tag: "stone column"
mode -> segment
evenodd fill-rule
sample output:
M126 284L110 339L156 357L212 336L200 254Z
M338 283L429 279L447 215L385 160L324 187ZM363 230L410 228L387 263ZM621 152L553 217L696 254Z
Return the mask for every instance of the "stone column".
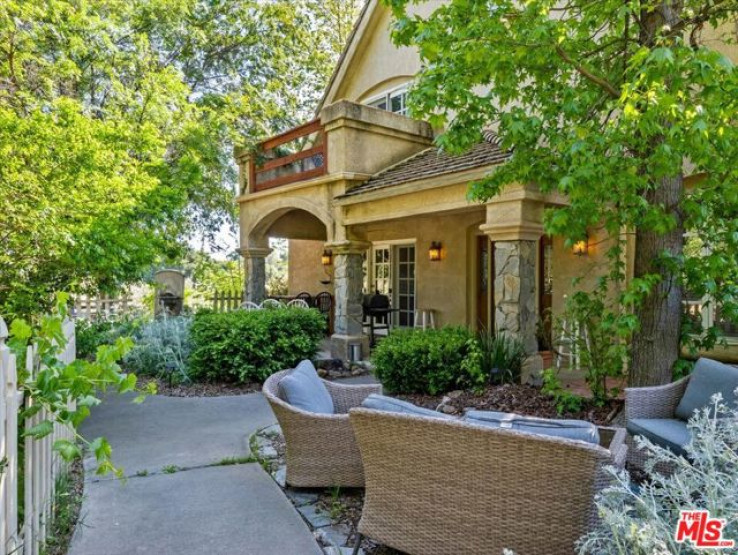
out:
M246 300L259 304L265 299L266 295L265 283L266 285L265 258L271 253L272 249L265 247L260 247L256 248L244 248L239 251L244 258Z
M342 241L325 245L333 252L334 275L334 292L335 300L334 315L334 333L331 339L331 347L332 357L344 360L349 360L349 345L353 343L361 344L363 358L369 355L368 337L363 334L362 318L363 254L368 247L367 243L352 241Z
M494 243L494 323L496 331L507 334L521 340L529 356L523 367L523 382L540 371L543 365L537 347L536 330L537 316L537 244L543 233L543 212L547 200L534 186L510 185L487 205L487 220L480 228Z
M537 316L536 305L536 262L537 242L528 240L519 240L515 241L496 241L494 252L494 297L495 307L494 320L496 330L518 338L524 343L526 350L529 354L537 352L536 327Z

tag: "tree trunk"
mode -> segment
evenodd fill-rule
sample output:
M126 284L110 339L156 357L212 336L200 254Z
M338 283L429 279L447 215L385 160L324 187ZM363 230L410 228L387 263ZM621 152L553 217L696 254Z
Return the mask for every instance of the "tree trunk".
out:
M664 234L642 229L636 230L636 245L634 274L636 278L649 274L659 274L662 278L636 312L640 322L640 329L633 337L630 365L630 386L658 385L670 382L672 378L672 369L679 355L681 321L683 313L682 303L683 293L679 277L671 267L666 267L660 262L664 253L679 257L683 253L684 239L683 219L680 204L684 188L682 175L663 179L657 188L648 192L646 196L650 206L661 205L676 218L677 224L674 229Z
M681 283L673 268L664 266L661 262L663 253L675 257L683 255L684 237L684 227L680 204L684 190L683 178L681 174L675 177L662 179L655 188L644 193L649 206L661 206L676 218L676 227L665 234L643 229L636 229L635 263L634 274L636 278L649 274L660 274L661 280L636 310L641 327L633 338L631 354L629 384L635 386L660 385L671 381L673 366L679 356L683 293ZM665 26L674 26L679 20L683 5L683 0L665 0L641 12L639 39L640 43L652 48L659 30Z

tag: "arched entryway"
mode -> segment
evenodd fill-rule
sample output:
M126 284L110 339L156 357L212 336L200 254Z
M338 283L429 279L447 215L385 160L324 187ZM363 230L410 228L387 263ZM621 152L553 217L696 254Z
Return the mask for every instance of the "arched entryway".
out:
M330 229L322 219L302 208L281 207L266 214L252 225L247 241L249 247L242 249L246 267L246 296L249 301L259 303L268 295L286 299L299 298L325 313L328 320L328 332L333 333L334 312L333 269L332 264L324 264L323 254ZM286 263L286 274L274 273L275 267ZM272 277L268 275L267 260L269 256L280 258L271 260ZM285 279L276 279L276 275Z

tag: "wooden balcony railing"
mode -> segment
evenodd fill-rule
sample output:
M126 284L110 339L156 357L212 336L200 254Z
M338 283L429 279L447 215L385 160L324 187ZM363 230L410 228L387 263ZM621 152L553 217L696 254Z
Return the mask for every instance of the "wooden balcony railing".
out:
M261 143L252 157L250 165L250 192L257 192L292 183L305 180L324 175L327 170L327 147L324 130L319 120L314 120L269 139Z

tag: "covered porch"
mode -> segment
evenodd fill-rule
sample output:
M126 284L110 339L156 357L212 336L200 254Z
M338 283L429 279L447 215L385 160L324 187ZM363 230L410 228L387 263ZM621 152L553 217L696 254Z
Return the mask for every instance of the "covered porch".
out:
M240 206L242 253L246 270L246 298L258 304L265 296L264 258L269 254L269 238L278 237L289 239L289 295L329 293L333 296L332 355L345 360L350 359L350 346L358 344L364 357L369 354L365 296L380 293L390 301L389 327L462 325L474 329L491 329L520 338L530 356L531 371L540 367L540 321L559 315L572 288L571 277L584 275L583 286L594 282L603 270L605 249L595 231L584 251L574 254L561 239L544 237L543 218L545 207L566 202L555 196L541 194L534 185L512 185L486 204L469 201L467 194L469 184L486 176L508 158L491 133L467 153L454 157L431 146L432 132L426 123L345 101L325 107L316 121L264 142L256 152L237 153L242 179Z

